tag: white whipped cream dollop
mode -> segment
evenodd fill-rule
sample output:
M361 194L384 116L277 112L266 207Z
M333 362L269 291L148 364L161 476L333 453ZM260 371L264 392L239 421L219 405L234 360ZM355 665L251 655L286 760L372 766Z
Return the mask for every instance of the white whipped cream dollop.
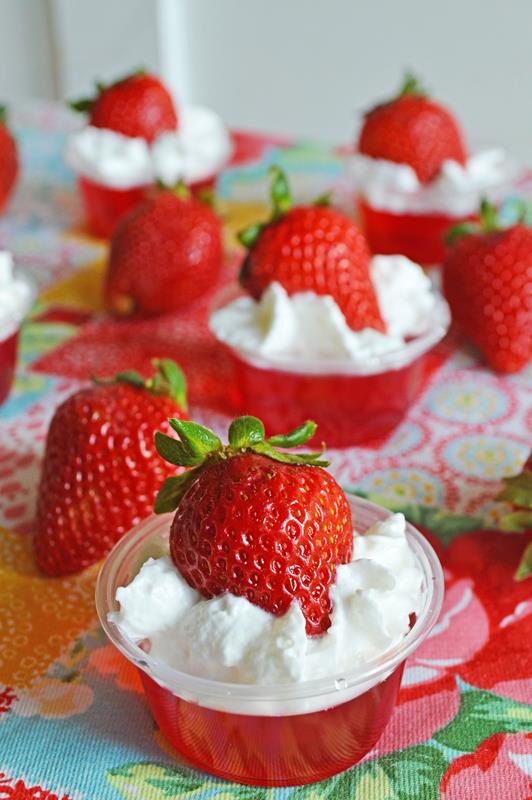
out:
M162 133L151 145L141 138L131 137L106 129L87 126L72 134L68 141L65 156L66 161L73 170L94 182L116 189L126 189L150 184L161 179L165 184L172 185L181 180L190 183L211 177L225 165L231 155L232 147L230 135L221 118L212 110L201 107L186 107L181 110L178 129L174 132Z
M116 595L121 610L110 614L109 619L131 640L144 643L153 659L195 676L232 683L263 685L282 683L297 683L321 677L330 677L365 666L398 644L410 629L412 615L420 612L422 597L422 571L407 540L403 514L395 514L375 524L363 534L354 534L353 561L337 567L335 583L330 592L333 606L330 628L321 636L307 637L305 621L298 603L294 601L283 616L275 616L252 604L245 598L228 594L205 600L188 585L168 556L146 560L136 577L126 586L118 589Z
M12 254L7 251L0 251L0 340L5 339L15 331L30 308L33 298L33 290L30 283L15 274Z
M368 364L383 355L403 350L405 339L422 334L430 326L435 304L435 296L430 279L418 265L403 256L376 256L372 258L370 272L382 317L386 325L386 334L370 328L354 332L348 325L342 312L332 297L308 291L289 296L280 283L272 282L258 302L249 296L242 296L211 314L210 328L218 339L251 357L262 357L292 364L301 360L322 362L325 367L331 361L348 364Z
M497 201L506 192L517 175L517 167L502 148L494 148L480 151L469 156L464 166L453 160L445 161L438 176L428 184L422 184L411 166L357 154L351 159L351 171L357 190L374 208L399 213L440 213L455 217L467 215L477 212L483 196Z

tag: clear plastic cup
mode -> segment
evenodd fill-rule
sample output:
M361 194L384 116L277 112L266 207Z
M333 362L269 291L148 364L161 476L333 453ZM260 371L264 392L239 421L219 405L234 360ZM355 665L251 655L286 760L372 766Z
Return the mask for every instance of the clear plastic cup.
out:
M306 361L302 359L292 362L272 357L257 356L242 348L237 349L219 340L230 360L234 377L234 414L252 414L262 419L269 434L297 426L305 418L317 422L318 438L330 447L342 448L367 443L388 435L400 424L424 385L428 376L441 361L432 357L433 348L446 336L451 320L448 304L438 295L429 326L424 333L409 340L398 349L366 359L362 362ZM216 304L218 308L236 297L236 293L230 289Z
M392 713L406 660L427 636L437 619L442 605L444 581L441 566L431 546L420 532L408 524L407 536L423 575L421 609L404 639L396 646L366 666L329 677L300 683L263 686L226 683L200 678L177 670L157 660L125 636L108 618L109 612L118 610L115 590L131 581L147 557L167 552L171 515L147 518L118 542L108 556L99 575L96 590L96 605L102 625L111 642L139 669L149 706L157 724L174 748L196 767L218 776L245 784L264 786L298 785L320 781L354 765L373 748L383 731ZM354 496L350 499L355 529L362 531L390 515L388 511Z

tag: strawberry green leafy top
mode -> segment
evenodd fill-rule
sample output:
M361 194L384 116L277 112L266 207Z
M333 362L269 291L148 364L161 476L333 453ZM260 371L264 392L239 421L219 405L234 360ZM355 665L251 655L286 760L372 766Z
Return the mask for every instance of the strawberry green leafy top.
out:
M238 233L238 239L247 249L251 249L255 244L261 233L271 224L279 219L294 207L293 198L287 177L283 170L278 165L272 165L269 169L269 174L272 179L270 191L271 206L272 208L270 218L266 222L258 223L253 223L243 230ZM329 191L319 196L309 205L320 206L329 206L331 197Z
M164 358L162 359L153 359L152 363L156 370L152 376L146 379L135 370L128 370L118 373L114 378L108 379L93 377L93 381L99 385L109 385L119 383L125 383L145 390L154 395L166 396L174 400L183 410L187 410L187 398L186 379L180 367L170 359Z
M209 429L197 423L170 418L169 423L178 435L179 440L160 432L155 433L155 445L160 456L173 465L192 468L182 474L166 479L156 498L154 509L156 513L164 513L175 510L196 474L212 459L226 459L248 452L253 452L284 464L319 466L328 466L329 462L321 458L323 452L289 453L284 451L305 444L316 432L316 423L308 420L288 433L273 436L266 439L264 425L258 418L251 416L242 416L234 419L229 428L228 435L229 443L225 446L217 435Z

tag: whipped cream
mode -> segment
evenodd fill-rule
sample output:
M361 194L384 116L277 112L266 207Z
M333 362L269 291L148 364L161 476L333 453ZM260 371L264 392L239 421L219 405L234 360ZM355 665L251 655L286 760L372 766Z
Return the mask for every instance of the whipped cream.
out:
M15 331L32 304L34 296L33 288L29 282L21 277L15 275L12 253L5 251L0 251L0 340L5 339Z
M337 567L335 584L331 589L332 611L330 629L320 636L307 637L303 613L295 600L283 616L275 616L252 604L245 598L227 594L206 600L188 585L168 556L147 559L129 585L117 589L116 597L121 609L108 616L129 639L144 646L154 660L195 676L229 683L261 685L298 683L363 668L399 643L410 629L412 614L419 614L422 598L422 571L406 537L403 514L395 514L375 524L363 534L354 533L353 561Z
M181 179L188 183L199 181L210 177L223 167L231 155L232 147L229 132L220 117L211 110L203 107L188 107L181 110L178 129L174 132L162 133L150 146L143 138L129 137L113 131L88 125L70 136L65 153L66 162L78 173L95 182L117 189L126 189L137 186L147 185L159 180L171 186Z
M422 184L411 166L357 154L351 159L351 171L357 189L374 208L399 213L442 213L455 218L477 212L483 196L496 201L507 191L517 176L517 166L502 149L494 148L480 151L471 155L463 166L454 160L445 161L438 176L428 184Z
M384 356L404 350L405 340L423 334L431 325L437 299L430 280L418 265L403 256L376 256L371 259L370 272L381 313L387 329L386 334L370 328L355 332L349 327L342 312L332 297L307 291L290 296L278 282L272 282L258 302L249 296L242 296L214 312L210 319L210 327L218 339L250 357L270 359L285 365L301 365L301 360L320 363L329 369L332 364L373 366Z

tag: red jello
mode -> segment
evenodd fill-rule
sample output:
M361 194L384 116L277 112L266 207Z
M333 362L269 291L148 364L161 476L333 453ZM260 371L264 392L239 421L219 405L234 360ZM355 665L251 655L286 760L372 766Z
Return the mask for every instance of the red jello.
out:
M447 332L450 322L450 315L446 302L438 298L429 330L408 342L399 350L377 356L365 364L346 364L342 366L326 361L305 364L301 360L290 365L264 357L251 357L246 351L234 349L220 342L231 360L234 378L235 414L251 414L263 420L268 433L297 426L304 419L312 419L318 424L318 438L330 447L347 447L376 440L391 433L402 420L425 384L427 378L442 360L433 353L433 348Z
M119 220L140 203L146 196L147 187L141 186L128 189L117 189L93 182L84 177L78 177L78 187L81 195L88 227L93 234L106 239L111 236Z
M401 254L420 264L427 265L435 265L441 263L445 254L445 236L452 227L465 219L434 213L421 214L415 213L395 213L374 208L363 199L359 199L358 204L359 219L373 253L388 255ZM476 218L473 216L468 216L468 221Z
M36 289L32 281L18 272L15 272L16 280L23 281L28 285L28 294L27 301L24 307L18 308L15 319L19 321L8 328L7 333L4 338L0 338L0 405L4 402L8 396L12 385L16 369L18 345L21 321L31 307L36 297Z
M0 341L0 404L4 402L8 395L11 388L15 372L17 356L17 349L19 332L18 329L6 338Z
M411 526L406 525L409 542L423 574L420 611L409 632L398 645L366 666L340 675L299 683L270 686L222 683L184 673L156 660L125 636L108 618L109 611L117 610L116 589L128 583L148 556L168 551L169 517L165 516L147 519L120 540L108 556L99 577L96 592L97 609L105 632L122 653L139 668L148 702L156 722L174 748L192 764L213 774L242 783L265 786L299 785L321 780L351 767L373 748L385 728L393 709L406 659L428 635L439 614L443 593L443 575L436 555L424 537ZM387 517L389 512L354 496L350 500L355 528L363 531L376 521Z

